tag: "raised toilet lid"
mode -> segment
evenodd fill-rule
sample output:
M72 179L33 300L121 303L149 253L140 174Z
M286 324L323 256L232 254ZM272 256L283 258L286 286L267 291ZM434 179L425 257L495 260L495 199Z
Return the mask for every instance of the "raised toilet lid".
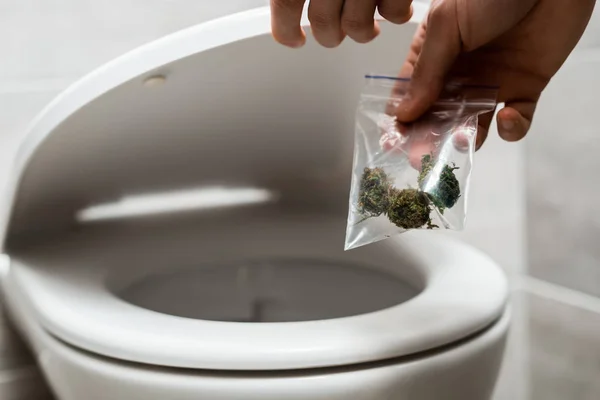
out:
M366 46L347 42L335 50L322 49L311 41L302 50L291 50L275 44L270 37L270 11L265 7L199 25L149 44L97 70L64 92L33 122L18 155L4 209L6 226L0 233L4 250L13 261L4 286L50 332L67 343L99 354L135 362L178 367L237 370L270 370L320 367L365 362L412 354L458 341L489 326L503 313L508 289L503 274L490 259L468 247L431 232L415 232L352 252L342 252L353 142L354 112L365 72L395 71L402 62L415 28L413 24L398 27L384 24L378 40ZM294 240L302 241L310 257L356 263L395 274L423 291L407 302L367 314L328 320L284 323L240 324L184 318L140 308L117 297L113 290L161 268L168 268L164 242L143 242L141 232L159 232L157 239L171 241L173 246L189 241L173 241L180 231L204 244L202 256L214 260L232 255L203 227L157 231L141 223L88 228L77 220L83 209L131 195L206 187L213 185L274 189L285 206L315 207L332 218L302 218L285 226L275 220L252 231L252 225L239 224L227 234L238 235L239 255L304 256ZM301 225L270 249L259 254L259 239ZM116 259L117 249L129 255L127 269ZM426 8L415 2L415 23L423 17ZM172 261L187 252L172 250ZM321 240L327 232L340 242ZM318 229L319 234L297 236L312 229Z

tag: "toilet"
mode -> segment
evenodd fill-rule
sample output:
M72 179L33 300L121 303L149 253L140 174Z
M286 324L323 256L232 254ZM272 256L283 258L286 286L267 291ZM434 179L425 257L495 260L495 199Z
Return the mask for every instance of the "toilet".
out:
M142 399L147 400L488 400L492 396L502 360L510 318L507 283L503 272L490 258L458 240L433 231L411 232L350 251L343 250L354 135L354 112L365 72L394 71L402 62L417 22L425 15L426 7L416 2L413 22L403 26L383 25L381 36L368 46L347 42L335 50L321 48L311 39L303 49L291 50L272 42L269 8L255 9L198 25L144 46L96 70L61 94L32 122L17 158L2 211L0 272L3 300L11 319L34 352L58 400Z

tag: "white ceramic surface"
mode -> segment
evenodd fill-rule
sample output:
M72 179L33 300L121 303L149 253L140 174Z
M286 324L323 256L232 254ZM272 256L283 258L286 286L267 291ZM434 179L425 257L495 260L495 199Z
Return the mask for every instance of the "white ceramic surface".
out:
M19 312L15 322L27 335L39 358L40 364L60 400L104 400L108 399L183 400L372 400L490 400L502 358L510 316L507 311L497 323L481 334L459 344L424 354L423 356L401 358L385 362L341 368L304 370L275 373L214 372L150 367L103 358L70 347L52 337L30 318L32 314Z
M457 341L488 326L500 316L506 306L507 284L502 271L486 256L457 241L429 232L415 232L352 252L345 252L337 245L344 232L343 220L318 214L293 217L267 215L254 218L244 217L242 226L236 226L237 220L216 226L203 220L185 225L162 227L158 233L146 227L143 232L127 231L124 235L113 229L67 237L33 249L23 249L14 254L10 271L3 284L21 299L23 309L35 314L42 325L56 336L78 347L119 359L151 364L192 368L231 370L275 370L345 365L384 359L417 353ZM114 294L147 277L168 273L186 266L200 270L205 265L241 263L245 260L303 259L326 260L343 265L354 264L386 273L414 287L419 294L408 301L377 311L350 317L306 322L248 324L198 320L158 313L129 304ZM331 298L322 301L335 301L336 286L331 286ZM309 284L305 295L311 297Z

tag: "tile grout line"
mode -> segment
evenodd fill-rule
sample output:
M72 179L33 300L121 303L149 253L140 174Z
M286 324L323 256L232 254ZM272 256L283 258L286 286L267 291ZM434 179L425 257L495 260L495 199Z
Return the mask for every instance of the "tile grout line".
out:
M515 289L519 289L543 298L553 300L578 308L600 314L600 298L596 297L592 295L552 283L528 276L519 276L515 282Z

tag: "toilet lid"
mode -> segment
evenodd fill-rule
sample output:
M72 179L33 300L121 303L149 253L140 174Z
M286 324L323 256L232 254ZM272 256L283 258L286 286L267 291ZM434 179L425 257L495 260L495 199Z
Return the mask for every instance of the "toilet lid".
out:
M301 49L289 49L275 43L270 34L270 11L265 7L210 21L166 37L135 50L99 68L63 92L32 122L19 149L0 216L0 246L10 253L11 243L28 242L32 236L52 235L73 228L79 211L91 205L114 201L130 195L175 191L217 184L238 186L246 184L283 186L280 176L287 176L286 181L330 179L328 189L347 197L353 147L354 113L366 72L395 73L403 62L416 26L428 7L422 3L415 3L413 22L403 25L382 24L382 34L373 42L364 46L347 40L338 49L323 49L312 39Z
M309 249L311 258L329 260L338 263L351 262L356 265L369 265L422 287L422 291L408 301L376 311L340 318L295 322L244 323L186 318L149 310L125 301L115 293L148 276L160 276L178 264L179 256L202 243L205 249L224 247L196 226L180 234L170 231L169 238L131 241L118 232L82 235L67 242L60 241L14 257L10 273L5 284L6 289L19 297L18 310L31 314L47 330L65 342L87 351L118 359L154 365L217 370L283 370L348 365L411 355L454 343L488 328L503 315L507 299L507 282L500 268L484 254L442 234L415 231L349 253L341 251L332 260L330 243L322 244L319 235L294 234L308 231L318 224L321 231L343 233L343 226L335 219L328 221L316 216L295 221L275 221L261 224L260 232L242 227L231 236L233 243L243 236L248 238L243 245L246 257L252 258L254 248L259 248L267 235L281 235L287 238L267 252L272 256L302 254L295 242L300 241ZM122 272L124 264L112 260L128 259L126 273ZM138 247L148 249L143 257L136 251ZM382 261L374 258L372 254L386 254ZM121 254L132 250L130 260ZM223 258L216 249L216 260ZM118 284L109 278L117 276Z

